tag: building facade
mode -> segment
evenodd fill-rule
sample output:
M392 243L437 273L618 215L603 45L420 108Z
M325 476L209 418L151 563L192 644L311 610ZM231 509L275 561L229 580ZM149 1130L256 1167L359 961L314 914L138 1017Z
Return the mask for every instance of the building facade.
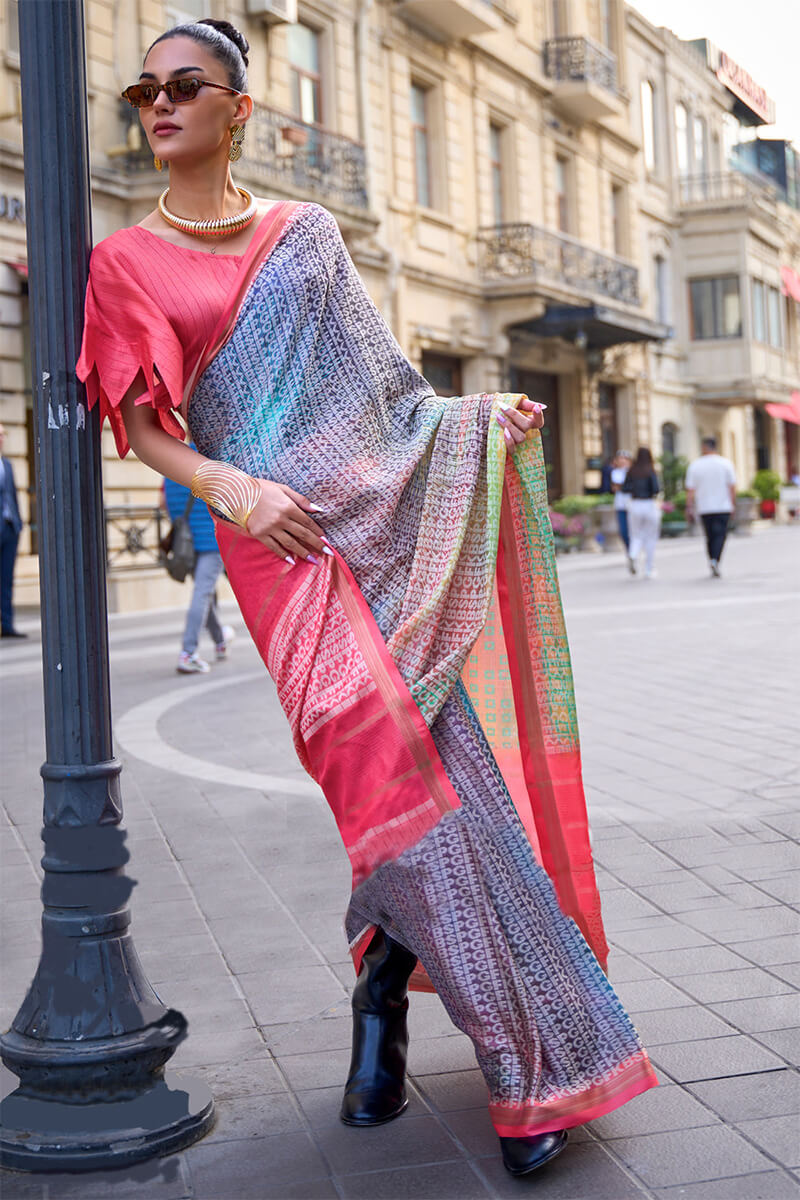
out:
M793 164L788 147L782 161L787 182L769 184L732 124L746 110L748 78L726 59L727 78L707 46L688 45L653 27L618 0L86 0L94 239L142 219L165 185L140 134L138 119L118 95L138 74L146 47L168 25L209 15L230 19L251 42L249 80L255 106L236 180L264 195L321 202L333 212L367 287L410 358L443 395L500 389L527 391L548 404L545 444L552 495L598 488L602 461L620 444L695 453L699 433L717 431L745 483L761 459L781 468L791 449L787 423L768 416L765 405L784 404L798 386L797 302L787 289L800 284L797 210L789 204ZM23 490L32 480L32 428L16 0L0 0L3 51L0 66L0 411ZM112 608L155 605L179 596L142 546L153 546L158 497L152 474L131 458L119 463L108 431L103 441ZM35 513L32 509L18 569L17 599L36 601Z

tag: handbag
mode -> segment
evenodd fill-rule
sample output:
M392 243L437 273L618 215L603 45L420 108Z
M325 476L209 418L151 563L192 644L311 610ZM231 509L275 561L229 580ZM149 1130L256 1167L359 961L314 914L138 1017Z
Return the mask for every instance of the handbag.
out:
M175 519L165 537L161 540L159 562L166 570L170 577L179 582L185 581L186 577L193 572L197 558L189 522L189 518L195 497L190 495L183 514Z

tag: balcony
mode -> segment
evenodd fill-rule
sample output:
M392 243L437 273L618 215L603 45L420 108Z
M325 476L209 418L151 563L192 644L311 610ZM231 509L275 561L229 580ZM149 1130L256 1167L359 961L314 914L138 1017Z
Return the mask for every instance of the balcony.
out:
M722 173L691 175L679 178L679 206L685 210L701 210L748 207L759 205L774 206L779 198L778 190L771 180L757 174L745 174L737 170Z
M565 36L547 40L544 47L544 68L546 76L554 81L553 102L573 120L582 123L619 115L623 107L618 87L617 57L605 47L585 36Z
M441 40L467 39L499 30L503 23L494 5L487 0L397 0L394 10L411 24Z
M366 210L368 205L365 150L362 144L344 136L305 122L271 106L256 104L247 126L245 149L247 174L286 194L306 196L311 199L335 206L342 205L355 209Z
M577 292L583 297L596 297L613 300L636 307L640 304L638 273L636 267L621 259L603 254L567 235L525 223L517 223L486 227L479 230L481 275L488 282L520 282L535 283L540 291Z

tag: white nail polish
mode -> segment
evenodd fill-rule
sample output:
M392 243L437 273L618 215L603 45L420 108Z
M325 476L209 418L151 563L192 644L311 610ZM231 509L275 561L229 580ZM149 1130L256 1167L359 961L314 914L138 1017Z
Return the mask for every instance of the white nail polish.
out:
M323 545L323 553L330 556L334 556L334 551L327 545Z
M285 556L285 561L291 566L296 565L296 561L294 557L290 555Z
M310 506L310 511L315 512L322 512L325 510L321 506L312 503Z

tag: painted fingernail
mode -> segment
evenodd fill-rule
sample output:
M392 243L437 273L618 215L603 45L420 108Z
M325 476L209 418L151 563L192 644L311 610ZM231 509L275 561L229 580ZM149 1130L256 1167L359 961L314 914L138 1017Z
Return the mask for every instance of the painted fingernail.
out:
M334 556L334 553L328 544L323 547L323 553L330 556Z
M323 512L324 510L322 507L316 504L312 503L310 506L310 511L315 512Z
M311 563L315 565L319 565L319 560L312 554L308 554L306 557L306 561Z
M498 406L501 411L505 412L512 408L513 406L507 402L500 402Z
M544 411L548 406L536 402L533 406L533 411L536 413L540 413Z
M502 426L506 426L506 419L499 412L496 416L497 422Z
M296 565L296 559L291 555L287 555L284 560L291 566Z

